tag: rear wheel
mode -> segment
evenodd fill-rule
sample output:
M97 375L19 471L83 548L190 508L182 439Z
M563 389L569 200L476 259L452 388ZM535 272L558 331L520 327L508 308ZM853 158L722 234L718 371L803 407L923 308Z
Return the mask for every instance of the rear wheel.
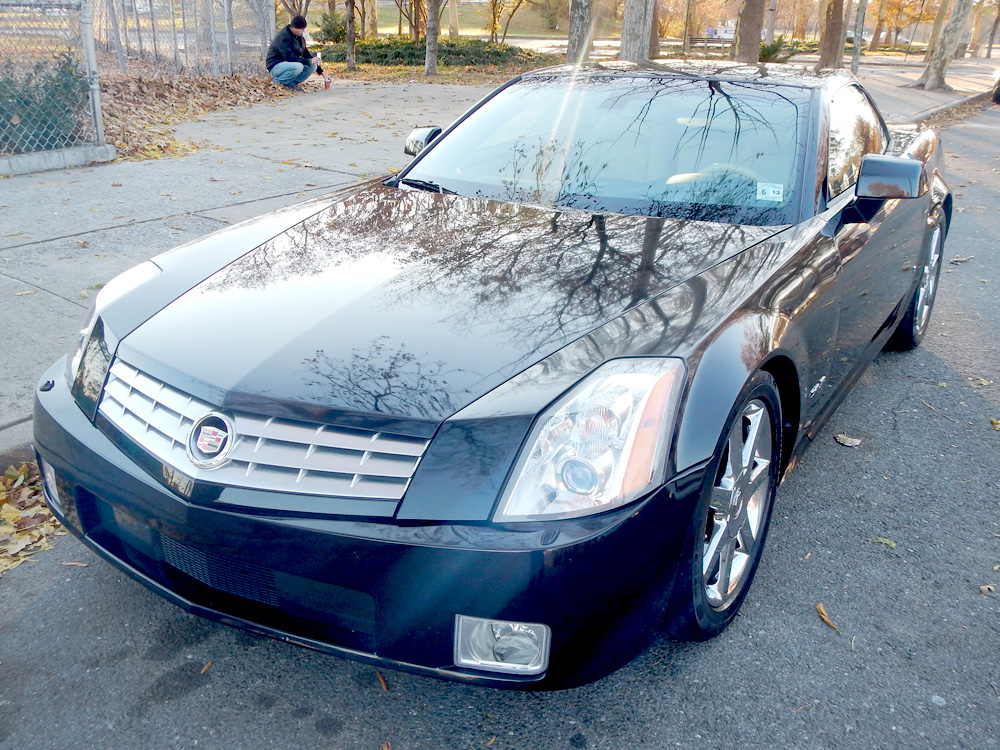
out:
M781 451L780 402L775 382L769 374L759 371L745 385L720 438L687 539L684 556L671 597L667 622L669 632L676 637L688 639L706 639L720 633L734 617L746 594L755 572L764 544L778 481Z
M939 222L933 229L927 258L923 267L919 282L904 316L885 347L892 350L908 350L916 348L922 340L928 327L936 295L942 264L944 235L943 226Z

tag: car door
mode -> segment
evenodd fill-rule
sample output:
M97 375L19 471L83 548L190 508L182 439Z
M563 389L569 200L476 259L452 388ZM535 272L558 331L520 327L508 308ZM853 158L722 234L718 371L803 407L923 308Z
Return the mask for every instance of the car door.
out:
M856 84L849 84L834 92L829 105L829 129L826 188L842 266L840 284L840 321L834 358L831 364L831 385L838 386L851 375L852 371L875 353L866 350L891 317L897 306L910 293L922 243L922 213L926 211L926 199L865 199L864 205L855 205L854 190L863 156L870 153L881 154L888 150L889 135L881 117L865 93Z

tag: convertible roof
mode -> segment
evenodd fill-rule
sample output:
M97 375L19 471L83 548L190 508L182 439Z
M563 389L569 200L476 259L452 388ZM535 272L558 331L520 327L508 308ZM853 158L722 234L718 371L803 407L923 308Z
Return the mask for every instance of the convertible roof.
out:
M807 66L775 63L754 65L725 61L683 60L663 60L639 63L614 61L555 66L526 73L523 77L528 78L538 75L564 74L569 75L607 75L627 77L641 76L693 78L697 79L752 82L761 83L780 83L807 88L817 88L855 80L852 74L845 70L825 70L818 72Z

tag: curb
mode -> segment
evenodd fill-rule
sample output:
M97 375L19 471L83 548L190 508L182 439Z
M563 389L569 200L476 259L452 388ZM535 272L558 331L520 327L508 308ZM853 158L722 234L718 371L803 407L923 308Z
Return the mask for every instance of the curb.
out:
M955 101L919 112L914 115L911 121L913 122L920 123L935 116L976 101L981 100L985 103L991 99L992 95L991 90L977 94L971 95Z

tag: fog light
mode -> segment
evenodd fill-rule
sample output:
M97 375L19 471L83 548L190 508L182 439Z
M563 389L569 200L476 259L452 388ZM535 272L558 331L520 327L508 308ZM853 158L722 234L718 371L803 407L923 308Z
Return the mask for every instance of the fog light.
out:
M40 459L39 463L42 471L43 482L43 486L47 502L50 507L54 507L57 510L61 510L61 505L55 472L53 467L45 461Z
M521 674L539 674L547 669L549 657L550 628L541 624L482 619L456 615L455 665L488 671Z

